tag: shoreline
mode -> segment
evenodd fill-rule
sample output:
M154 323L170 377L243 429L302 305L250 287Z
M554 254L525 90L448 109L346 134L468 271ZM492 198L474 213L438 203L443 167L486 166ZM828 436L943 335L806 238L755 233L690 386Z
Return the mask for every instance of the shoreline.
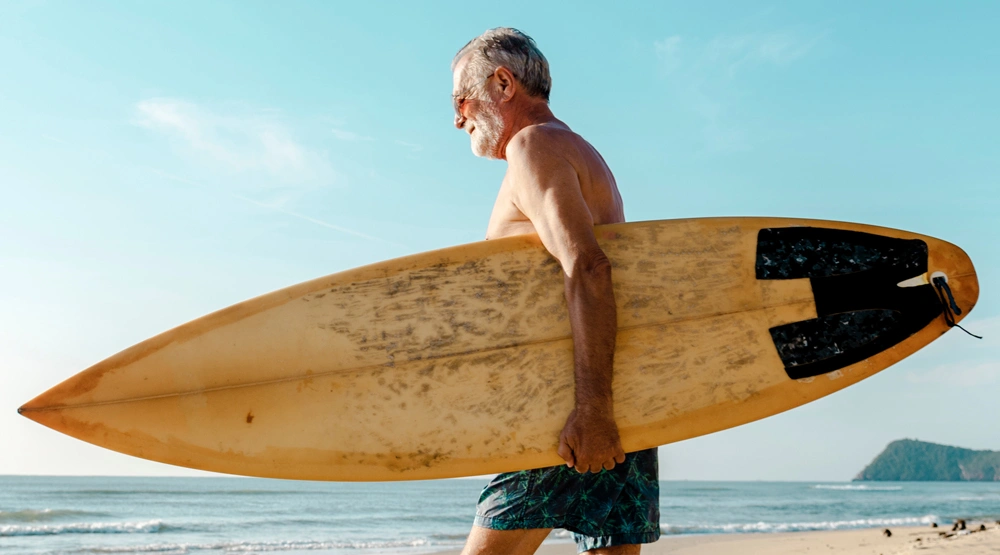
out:
M892 537L884 536L884 528L768 533L748 533L665 536L656 542L644 545L642 551L646 555L726 555L734 553L753 555L791 555L805 553L841 553L851 555L889 555L916 552L971 555L1000 553L1000 524L970 521L967 531L954 533L947 527L914 526L889 528ZM576 555L576 546L571 543L545 543L537 550L538 555ZM460 549L435 551L432 555L459 555ZM986 531L978 531L980 524L986 524ZM948 538L941 534L952 534Z

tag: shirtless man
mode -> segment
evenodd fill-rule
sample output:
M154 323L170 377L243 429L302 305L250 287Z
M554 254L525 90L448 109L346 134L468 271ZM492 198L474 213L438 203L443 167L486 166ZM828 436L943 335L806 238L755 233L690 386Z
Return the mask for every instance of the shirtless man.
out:
M503 474L488 483L481 496L474 525L462 555L517 555L533 553L554 527L572 531L580 552L618 555L639 554L641 544L655 541L660 536L656 449L624 454L613 415L612 370L617 324L610 263L598 244L592 226L625 221L622 202L612 173L598 152L552 113L547 102L551 85L547 62L531 38L514 29L499 27L473 39L452 60L455 126L469 133L474 155L507 161L508 165L487 230L487 239L537 232L544 246L561 264L574 344L575 378L575 405L559 438L558 452L567 465Z

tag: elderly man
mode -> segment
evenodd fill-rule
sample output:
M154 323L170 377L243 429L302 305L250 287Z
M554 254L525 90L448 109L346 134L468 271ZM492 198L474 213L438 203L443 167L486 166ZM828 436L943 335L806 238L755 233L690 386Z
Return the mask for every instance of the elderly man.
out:
M537 232L544 246L561 264L573 337L575 369L575 409L569 415L559 439L558 452L567 465L502 474L488 484L481 495L473 528L463 554L532 554L553 528L572 530L580 552L595 554L638 554L642 543L654 542L659 536L659 517L656 449L624 454L613 415L612 370L617 324L610 263L598 244L592 226L624 221L623 205L614 177L597 150L554 116L548 105L551 82L547 62L531 38L514 29L498 27L472 40L456 54L452 64L455 126L469 133L474 155L507 161L509 167L500 187L487 231L487 239Z

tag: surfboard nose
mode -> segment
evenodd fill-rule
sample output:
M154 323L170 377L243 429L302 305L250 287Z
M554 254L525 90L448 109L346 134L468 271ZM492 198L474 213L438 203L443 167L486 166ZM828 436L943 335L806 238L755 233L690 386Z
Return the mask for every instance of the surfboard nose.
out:
M39 399L46 396L51 389L25 403L17 409L18 414L25 417L38 422L37 415L38 412L45 407L42 400L40 403Z
M38 406L34 404L34 400L25 403L17 409L18 414L38 423L45 425L39 418L39 412Z
M18 414L36 422L59 431L63 431L53 419L54 414L69 404L67 383L72 381L75 376L48 389L20 406L17 410Z
M61 383L47 390L21 405L17 410L19 414L28 418L35 419L31 416L38 411L56 404L62 404L57 402L53 403L53 392L59 389Z

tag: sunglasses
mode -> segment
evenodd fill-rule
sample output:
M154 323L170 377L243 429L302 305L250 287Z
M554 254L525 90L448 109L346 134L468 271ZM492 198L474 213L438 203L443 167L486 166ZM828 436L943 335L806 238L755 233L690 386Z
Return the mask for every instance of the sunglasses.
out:
M465 103L472 95L474 90L480 87L490 79L495 76L495 72L494 72L475 84L465 87L463 91L452 95L454 111L460 115Z

